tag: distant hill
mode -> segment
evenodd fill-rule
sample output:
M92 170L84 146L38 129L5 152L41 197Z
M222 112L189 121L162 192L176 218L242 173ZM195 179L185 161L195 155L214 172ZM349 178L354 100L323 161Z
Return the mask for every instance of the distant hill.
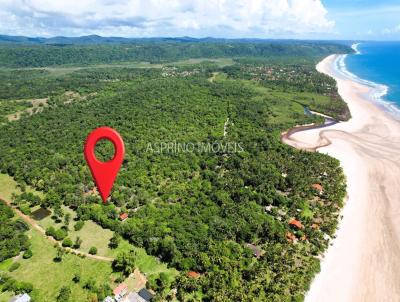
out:
M328 41L295 40L287 39L263 39L249 38L231 39L207 37L203 38L183 37L162 37L140 38L109 37L105 37L97 35L92 35L73 37L58 36L49 38L39 37L14 36L6 35L0 35L0 44L36 44L40 45L51 44L74 44L78 45L91 44L117 44L134 43L157 42L169 42L194 43L198 42L225 43L269 43L292 44L300 44L305 42L320 43L325 43ZM352 41L331 41L340 44L351 45Z
M0 37L0 67L38 67L68 65L82 65L105 64L124 62L136 62L165 63L194 58L247 58L296 57L308 58L312 60L318 60L325 56L335 53L349 53L353 51L348 45L326 41L276 40L246 39L234 39L204 38L198 39L189 37L173 38L138 38L104 37L95 35L75 37L32 38L20 36L4 36Z

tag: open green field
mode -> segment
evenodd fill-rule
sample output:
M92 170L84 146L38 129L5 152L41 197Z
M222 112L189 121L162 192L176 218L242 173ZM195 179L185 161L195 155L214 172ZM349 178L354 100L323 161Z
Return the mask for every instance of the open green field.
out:
M163 64L153 64L149 62L119 62L107 64L95 64L86 66L76 65L67 65L54 67L24 68L0 68L0 71L27 70L25 71L34 70L43 70L48 71L50 76L60 76L68 74L77 71L85 69L110 68L161 68L165 66L181 66L199 64L205 62L210 62L214 63L218 65L218 67L222 67L235 64L232 58L197 58L196 59L178 60L180 61L171 62Z
M194 59L190 59L178 61L166 64L167 65L181 66L188 65L199 64L205 62L211 62L216 64L220 67L222 67L235 64L232 58L196 58Z
M21 190L17 187L17 183L9 175L0 173L0 196L11 201L12 193L18 194L22 194ZM26 190L27 192L31 192L40 196L44 195L40 192L36 191L33 189L27 186Z
M173 269L169 269L166 264L162 263L155 257L148 255L143 249L132 246L128 241L122 239L118 247L114 249L112 249L108 246L110 239L113 235L113 231L102 228L102 227L90 220L85 222L84 228L76 232L73 227L74 223L73 219L76 217L76 213L68 207L62 206L64 213L69 213L71 216L71 224L70 222L68 237L74 242L78 235L83 241L79 250L85 252L89 252L90 247L95 246L98 251L97 255L115 258L120 253L124 251L128 251L133 248L137 253L137 265L141 272L147 276L164 272L168 272L171 276L175 276L178 273ZM50 215L39 221L38 224L44 228L52 226L59 229L63 224L61 223L56 224Z
M56 249L37 231L32 229L27 233L30 238L33 255L31 259L19 259L21 266L15 271L8 274L18 280L29 282L33 284L35 291L32 295L36 302L40 302L55 301L61 287L64 286L69 286L72 292L71 301L87 301L87 296L88 292L82 288L84 282L91 278L95 280L97 285L108 283L111 287L113 284L113 279L111 266L110 262L93 260L79 257L72 254L65 254L62 261L58 263L53 260L56 255ZM81 284L75 284L72 280L75 273L81 273Z
M13 296L13 294L9 292L0 292L0 302L9 302L9 301Z

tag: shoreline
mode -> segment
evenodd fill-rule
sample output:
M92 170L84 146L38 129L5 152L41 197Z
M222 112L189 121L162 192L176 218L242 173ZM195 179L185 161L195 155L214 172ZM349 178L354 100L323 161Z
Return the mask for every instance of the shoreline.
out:
M336 124L319 129L311 129L292 133L283 139L285 143L300 149L316 150L337 158L340 162L347 180L347 200L341 212L342 217L335 235L321 261L321 271L315 277L305 298L305 302L388 301L400 301L400 272L397 268L400 264L400 226L397 222L397 214L400 214L400 205L398 201L400 194L400 135L400 123L377 104L373 102L376 91L373 87L348 76L335 68L345 55L331 55L320 62L317 66L317 70L332 77L337 81L338 91L349 107L352 117L349 121Z

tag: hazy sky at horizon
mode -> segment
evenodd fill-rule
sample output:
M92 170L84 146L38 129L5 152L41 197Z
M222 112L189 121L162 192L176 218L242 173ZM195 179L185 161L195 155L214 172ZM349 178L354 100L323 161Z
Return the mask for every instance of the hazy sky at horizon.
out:
M371 0L167 0L51 0L0 0L0 34L36 36L74 36L94 34L105 36L145 37L154 36L183 36L204 37L209 36L235 38L243 37L266 38L332 39L400 40L400 0L375 1Z

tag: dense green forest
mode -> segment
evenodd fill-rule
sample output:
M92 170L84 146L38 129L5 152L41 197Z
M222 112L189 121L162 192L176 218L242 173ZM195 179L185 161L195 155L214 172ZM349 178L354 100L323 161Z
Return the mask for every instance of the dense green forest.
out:
M345 46L326 44L251 44L163 43L147 45L31 46L0 46L0 63L4 66L39 66L140 60L169 63L157 68L132 68L126 67L88 68L56 73L43 69L26 69L4 70L0 72L0 102L6 104L16 99L47 97L47 103L40 112L22 115L18 121L4 122L0 127L0 172L10 174L23 188L29 185L45 193L43 198L34 198L25 194L15 199L19 207L28 208L39 203L44 207L58 209L64 204L75 210L80 221L91 219L115 232L181 272L176 280L152 279L149 286L158 293L155 300L204 301L301 301L319 267L318 255L327 248L329 236L333 236L345 193L345 181L338 161L323 154L298 151L281 143L280 133L296 125L323 122L321 117L305 115L304 105L340 119L349 118L347 107L337 94L333 80L314 71L314 63L329 53L349 51ZM119 131L125 141L126 155L108 204L104 205L93 190L94 184L83 156L83 142L90 131L105 124ZM177 65L172 61L200 57L234 57L234 65L224 67L208 62L197 64ZM99 158L109 158L113 151L111 144L99 144L96 150ZM119 213L129 213L129 218L123 222L118 220ZM250 247L257 248L261 253L256 257ZM198 273L196 278L190 277L189 270Z
M83 65L132 61L140 62L145 61L153 63L165 62L169 62L191 58L251 57L283 56L302 57L306 56L313 57L318 57L334 53L345 53L350 51L347 46L334 44L327 42L306 42L293 44L287 43L270 42L260 43L240 43L232 41L227 43L206 43L202 42L194 43L171 43L167 42L159 43L143 43L139 42L135 43L111 45L19 45L12 46L6 45L0 45L0 67L39 67L59 65Z

